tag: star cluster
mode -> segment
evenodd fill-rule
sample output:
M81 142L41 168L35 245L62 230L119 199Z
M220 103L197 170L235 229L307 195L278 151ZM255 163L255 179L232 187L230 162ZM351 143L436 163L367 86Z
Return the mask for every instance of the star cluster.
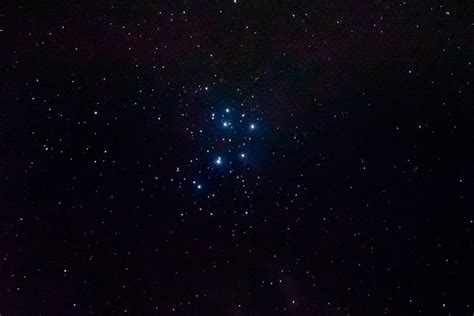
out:
M211 187L216 184L216 180L226 176L242 178L241 182L244 182L244 176L240 173L244 170L248 172L258 163L252 154L259 152L258 156L258 160L262 159L262 151L259 147L264 141L264 137L261 131L257 131L257 124L260 120L244 113L227 107L219 112L212 112L209 119L204 122L209 130L209 133L203 133L200 141L201 145L198 151L201 158L195 159L207 161L207 166L202 164L202 168L195 171L203 180L193 180L192 183L199 191L205 187Z
M469 315L473 315L474 273L474 155L473 146L474 122L472 4L467 1L374 1L370 2L225 0L221 1L37 1L6 1L0 14L0 102L0 315Z

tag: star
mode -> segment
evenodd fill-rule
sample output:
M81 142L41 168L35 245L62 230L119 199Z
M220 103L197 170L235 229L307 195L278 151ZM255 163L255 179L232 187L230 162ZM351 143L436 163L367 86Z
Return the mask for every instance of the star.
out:
M251 125L250 123L250 129L253 130L257 127L256 126L253 122Z
M196 184L196 188L200 190L201 188L202 190L202 185L197 183L194 179L192 182L195 186Z
M216 166L217 165L221 165L222 163L222 158L219 156L218 156L215 161Z

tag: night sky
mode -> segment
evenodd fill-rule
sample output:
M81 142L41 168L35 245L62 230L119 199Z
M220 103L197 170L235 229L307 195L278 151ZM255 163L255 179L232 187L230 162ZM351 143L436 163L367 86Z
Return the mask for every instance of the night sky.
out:
M473 91L474 9L471 1L276 1L265 0L179 1L34 1L2 2L0 20L0 315L362 315L474 315L474 95Z

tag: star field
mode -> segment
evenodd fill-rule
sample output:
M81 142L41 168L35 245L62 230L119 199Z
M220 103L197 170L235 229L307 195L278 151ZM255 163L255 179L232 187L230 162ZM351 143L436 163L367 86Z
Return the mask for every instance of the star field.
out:
M19 1L4 4L0 17L0 106L0 315L474 315L474 154L473 32L473 8L470 2L406 1L341 2L337 1L224 1Z

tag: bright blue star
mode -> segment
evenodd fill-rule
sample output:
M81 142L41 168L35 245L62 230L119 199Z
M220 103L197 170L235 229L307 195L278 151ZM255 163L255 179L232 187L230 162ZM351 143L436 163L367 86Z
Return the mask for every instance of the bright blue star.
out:
M216 165L221 165L222 163L223 162L221 157L219 156L214 160L216 161L214 161Z
M256 126L253 122L251 125L250 123L250 129L253 130L257 127Z
M198 190L201 190L202 189L202 185L197 183L194 179L192 182L194 186L195 185Z

